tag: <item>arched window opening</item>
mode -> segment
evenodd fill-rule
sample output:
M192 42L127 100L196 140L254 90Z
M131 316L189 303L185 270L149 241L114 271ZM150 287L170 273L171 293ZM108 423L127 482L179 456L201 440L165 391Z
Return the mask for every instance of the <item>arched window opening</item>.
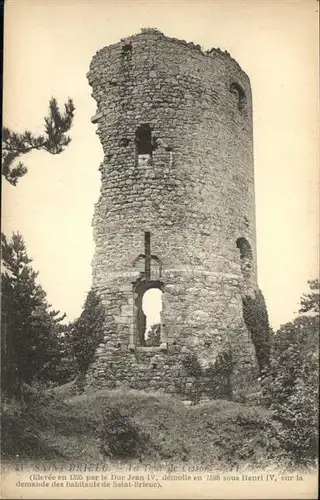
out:
M161 323L162 301L163 293L159 282L141 282L136 288L135 293L136 315L136 343L141 346L151 347L152 346L160 346L161 342Z
M150 126L147 124L142 124L136 131L135 137L136 147L136 152L137 160L138 164L150 164L152 160L152 149L153 151L152 142L152 136Z
M253 258L252 251L251 247L249 243L245 238L242 237L237 239L236 243L238 250L239 248L240 255L240 259L241 271L245 280L247 280L251 278L253 262Z
M146 291L143 296L142 303L142 309L146 317L146 323L144 335L145 344L148 346L159 346L161 342L161 321L162 301L162 297L163 293L160 289L156 288L151 288Z
M231 92L235 94L237 98L237 104L238 108L241 113L245 112L247 104L247 100L245 92L241 85L235 82L231 83L230 88Z

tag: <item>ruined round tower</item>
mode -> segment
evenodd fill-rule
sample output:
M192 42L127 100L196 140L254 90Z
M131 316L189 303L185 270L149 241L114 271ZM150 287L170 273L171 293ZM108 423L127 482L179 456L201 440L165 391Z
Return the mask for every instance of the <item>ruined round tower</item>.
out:
M104 157L101 167L101 193L95 208L93 223L95 247L93 262L93 289L97 291L106 309L105 336L96 353L96 358L87 375L87 387L128 387L147 390L158 390L181 395L186 400L199 390L210 397L222 397L226 390L233 397L242 397L256 378L257 366L255 350L243 318L242 296L253 294L257 288L252 113L252 98L249 78L227 52L216 49L204 53L198 45L167 37L155 29L145 29L140 33L98 51L92 60L88 77L97 106L97 113L92 119L102 144ZM159 289L162 299L162 309L156 335L150 340L147 335L143 298L149 289Z

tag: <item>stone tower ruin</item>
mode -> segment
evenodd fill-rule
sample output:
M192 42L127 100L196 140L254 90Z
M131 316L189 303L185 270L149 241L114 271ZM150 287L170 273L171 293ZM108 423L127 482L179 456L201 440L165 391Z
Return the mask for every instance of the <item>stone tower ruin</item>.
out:
M95 208L93 221L95 248L93 263L93 288L100 296L106 311L105 333L104 340L97 349L96 358L87 375L87 388L122 387L169 392L187 399L198 393L212 397L221 397L226 390L232 398L243 397L258 373L255 350L243 318L242 297L257 290L252 111L251 91L249 78L229 54L216 48L204 53L198 45L167 37L155 29L143 29L141 33L99 50L93 58L88 76L98 113L92 118L103 147L104 157L101 167L101 193ZM162 308L157 325L147 332L146 317L143 305L144 296L150 289L157 290L162 299Z

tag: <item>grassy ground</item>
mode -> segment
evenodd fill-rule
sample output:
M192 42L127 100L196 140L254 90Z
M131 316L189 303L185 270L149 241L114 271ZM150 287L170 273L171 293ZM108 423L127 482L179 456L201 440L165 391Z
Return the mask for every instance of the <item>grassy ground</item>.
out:
M265 467L273 463L286 460L275 441L267 437L270 424L270 416L265 408L249 406L229 401L217 400L194 406L186 406L179 400L167 395L130 390L126 391L111 391L103 390L87 395L69 396L65 401L61 395L42 398L33 397L22 409L20 404L13 402L5 402L3 414L3 438L2 453L6 459L17 455L21 458L32 459L51 459L70 460L82 458L86 460L120 459L125 460L137 459L141 462L160 461L179 463L198 463L214 469L229 469L242 466Z

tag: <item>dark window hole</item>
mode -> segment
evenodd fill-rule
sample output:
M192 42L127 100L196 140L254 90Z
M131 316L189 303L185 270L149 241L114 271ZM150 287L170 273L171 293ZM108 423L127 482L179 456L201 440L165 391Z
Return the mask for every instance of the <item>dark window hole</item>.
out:
M123 55L121 56L127 56L125 57L131 56L132 52L132 45L130 42L129 44L125 44L122 48L121 54Z
M237 239L236 244L240 254L240 261L241 269L243 276L246 280L250 279L252 273L253 263L253 256L251 247L249 243L245 238L242 237Z
M241 85L235 82L231 83L230 88L231 92L235 94L237 96L238 104L238 108L240 112L244 111L246 107L247 101L245 92Z
M152 156L153 144L150 125L146 124L142 124L136 131L135 138L137 155L147 155Z
M122 138L120 141L120 145L124 147L127 147L129 145L130 141L130 139L126 138Z

